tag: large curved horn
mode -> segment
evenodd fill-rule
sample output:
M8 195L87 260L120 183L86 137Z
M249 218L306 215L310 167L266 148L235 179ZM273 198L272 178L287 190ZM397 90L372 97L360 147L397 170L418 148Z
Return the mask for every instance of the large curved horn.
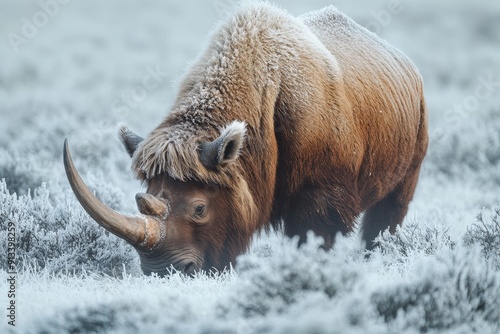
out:
M162 238L161 225L155 218L149 216L143 217L129 216L123 215L113 210L102 203L90 190L85 184L79 175L74 165L69 151L67 138L65 139L64 146L64 164L67 176L74 193L80 203L89 215L98 223L108 231L121 238L137 248L148 250L153 248Z

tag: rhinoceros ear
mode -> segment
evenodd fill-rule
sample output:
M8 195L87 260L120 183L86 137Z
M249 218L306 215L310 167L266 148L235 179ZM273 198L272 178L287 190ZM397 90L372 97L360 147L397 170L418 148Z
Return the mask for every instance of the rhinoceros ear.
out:
M236 160L240 153L246 133L246 122L234 121L221 131L221 134L218 138L211 142L204 143L200 145L200 158L201 162L207 169L216 170Z
M118 129L120 139L131 158L139 145L144 139L131 131L123 124L119 126L119 131Z

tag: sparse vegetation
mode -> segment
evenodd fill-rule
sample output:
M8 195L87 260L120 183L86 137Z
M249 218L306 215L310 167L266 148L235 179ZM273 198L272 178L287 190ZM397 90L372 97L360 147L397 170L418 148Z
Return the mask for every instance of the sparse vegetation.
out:
M477 216L477 222L470 226L464 237L464 241L467 246L472 247L476 245L480 247L481 251L485 258L492 261L496 265L497 269L500 269L500 206L497 206L494 210L489 219L484 217L484 211L481 211Z

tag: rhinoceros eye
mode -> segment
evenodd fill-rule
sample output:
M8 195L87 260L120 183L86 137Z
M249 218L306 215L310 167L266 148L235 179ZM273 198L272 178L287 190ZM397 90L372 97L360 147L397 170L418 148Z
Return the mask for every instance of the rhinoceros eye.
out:
M205 214L206 209L205 205L201 204L200 204L195 207L195 216L197 216L199 218L203 218Z

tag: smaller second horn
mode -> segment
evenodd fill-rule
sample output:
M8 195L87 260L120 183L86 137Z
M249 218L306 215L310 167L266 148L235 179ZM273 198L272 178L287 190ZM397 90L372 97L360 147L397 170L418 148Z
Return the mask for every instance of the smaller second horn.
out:
M163 201L150 194L144 193L137 193L135 197L138 209L141 213L145 215L149 215L158 217L162 217L166 216L168 208L166 203Z

